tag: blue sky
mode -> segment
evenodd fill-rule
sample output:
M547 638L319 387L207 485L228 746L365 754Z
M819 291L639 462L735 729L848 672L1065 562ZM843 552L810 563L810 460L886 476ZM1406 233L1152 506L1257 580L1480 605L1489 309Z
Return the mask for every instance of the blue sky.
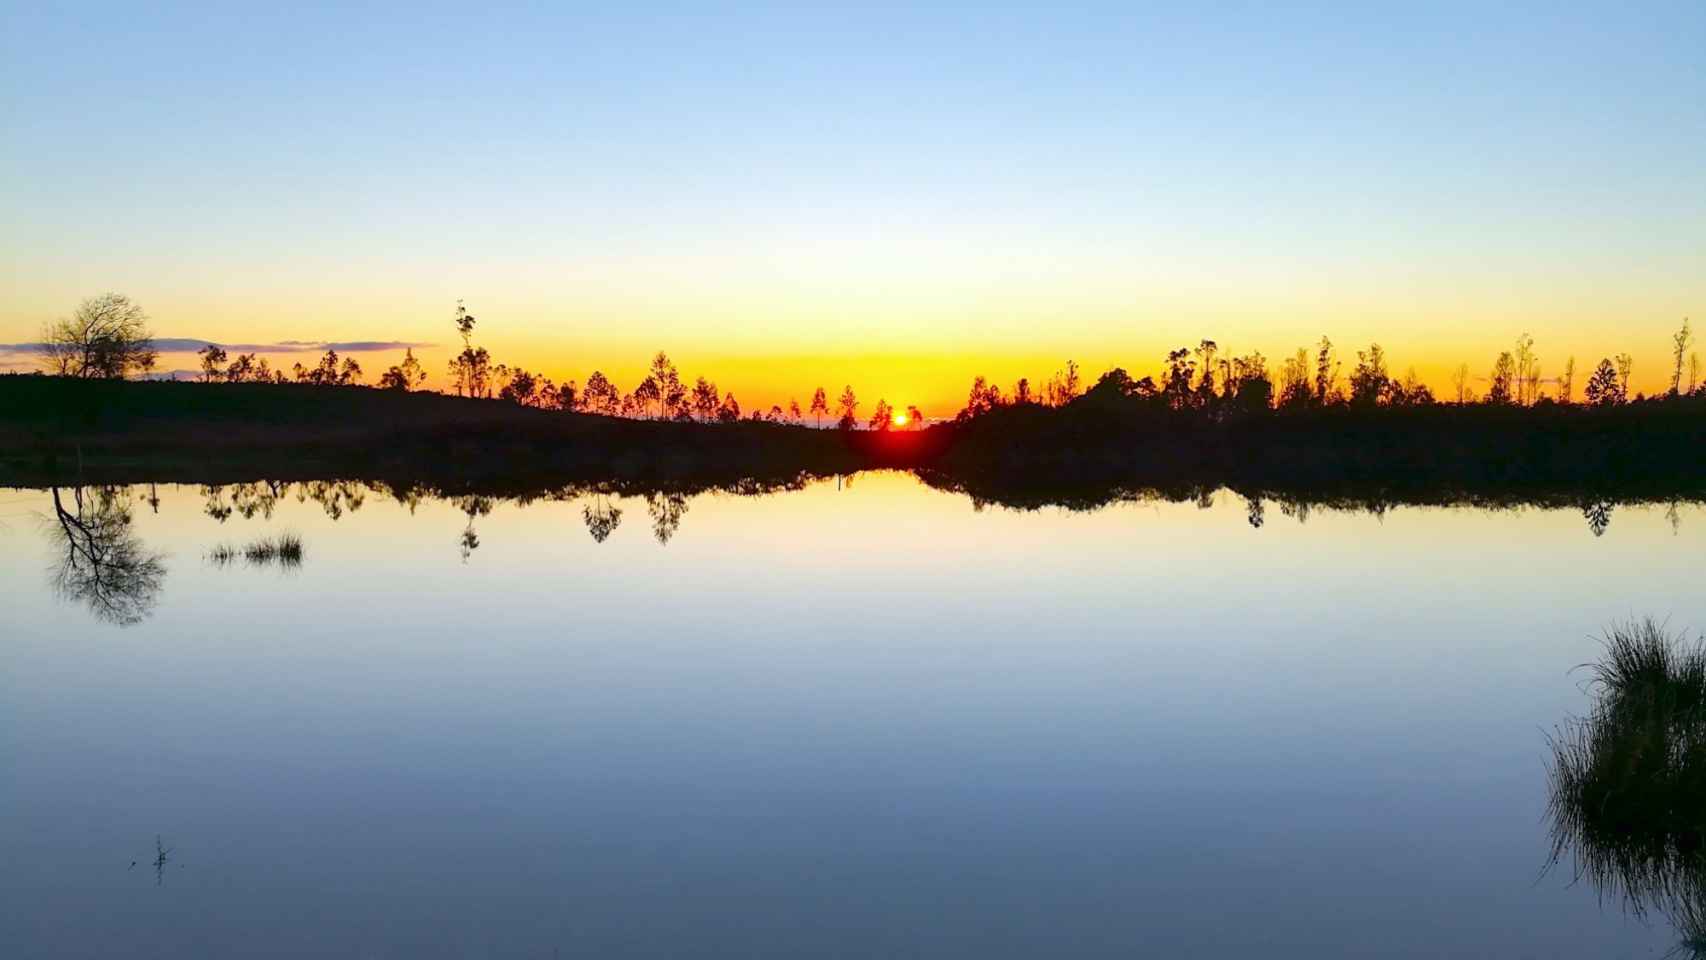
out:
M1426 351L1530 328L1576 347L1633 322L1654 324L1654 344L1706 293L1706 5L1218 5L1212 10L1136 5L901 5L830 9L654 5L620 8L343 5L253 12L197 5L8 9L1 20L1 251L12 266L0 340L24 340L83 295L120 287L149 305L165 335L257 339L442 339L446 303L465 295L507 321L512 347L551 355L587 338L610 350L667 338L691 350L899 351L1047 353L1113 342L1134 350L1205 334L1284 341L1329 327Z

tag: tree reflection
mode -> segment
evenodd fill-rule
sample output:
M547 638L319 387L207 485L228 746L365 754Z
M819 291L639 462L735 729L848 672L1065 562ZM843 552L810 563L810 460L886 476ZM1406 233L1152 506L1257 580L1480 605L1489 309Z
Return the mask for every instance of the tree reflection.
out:
M617 507L603 494L594 494L591 501L583 506L583 519L594 541L602 544L619 525L623 511Z
M1682 938L1676 953L1706 957L1706 648L1667 634L1661 625L1649 620L1614 627L1605 638L1605 654L1591 669L1589 687L1597 699L1587 718L1567 720L1551 738L1550 801L1552 865L1571 858L1576 878L1589 878L1604 896L1619 898L1632 915L1660 912L1669 918Z
M128 492L109 487L90 489L75 486L66 497L56 486L51 491L55 521L47 526L62 548L50 570L50 580L55 593L67 601L85 605L99 619L122 626L138 623L149 616L158 600L165 574L163 555L147 549L134 534Z
M467 522L458 542L459 555L465 564L472 554L481 545L475 526L475 519L489 515L495 507L492 498L478 495L468 495L454 498L452 502L467 516Z
M666 545L678 530L683 516L688 510L688 500L684 494L677 492L648 493L646 497L647 510L652 521L653 533L659 545Z
M298 485L297 502L312 500L320 505L330 519L337 521L347 512L353 513L359 510L365 502L366 491L361 484L351 481L314 481Z

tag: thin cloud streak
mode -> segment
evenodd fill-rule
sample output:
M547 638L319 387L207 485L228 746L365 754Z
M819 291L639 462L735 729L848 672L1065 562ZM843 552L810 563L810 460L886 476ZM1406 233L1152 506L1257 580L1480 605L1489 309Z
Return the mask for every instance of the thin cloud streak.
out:
M429 349L438 345L430 342L392 341L318 341L286 340L273 343L226 343L194 338L154 338L154 347L162 353L194 353L213 343L229 352L248 353L318 353L329 349L342 353L353 353L411 349ZM41 354L47 351L47 343L24 343L0 344L0 353L21 354Z

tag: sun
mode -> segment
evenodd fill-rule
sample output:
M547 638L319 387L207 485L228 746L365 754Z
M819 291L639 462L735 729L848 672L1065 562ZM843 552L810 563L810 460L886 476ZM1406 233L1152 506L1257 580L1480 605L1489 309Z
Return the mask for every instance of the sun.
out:
M905 412L897 411L893 414L892 421L895 426L905 426L908 422L908 417Z

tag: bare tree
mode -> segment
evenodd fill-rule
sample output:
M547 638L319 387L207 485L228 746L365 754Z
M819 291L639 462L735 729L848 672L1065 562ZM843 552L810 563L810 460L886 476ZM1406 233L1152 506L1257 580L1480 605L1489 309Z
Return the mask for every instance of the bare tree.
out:
M1682 391L1682 386L1685 355L1694 340L1688 318L1684 318L1681 328L1673 337L1674 368L1670 392L1672 396L1678 396Z
M1535 400L1534 391L1538 381L1537 359L1533 350L1534 341L1531 335L1525 332L1516 339L1514 355L1515 365L1514 388L1513 393L1516 404L1520 406L1531 405Z
M55 523L50 526L59 539L61 550L50 572L53 590L65 600L83 604L99 619L122 626L139 623L149 615L156 604L166 573L162 554L145 549L131 528L132 516L127 494L115 488L71 488L69 506L57 486L51 492Z
M81 378L124 378L132 372L145 372L154 366L158 355L143 309L125 296L117 293L107 293L83 301L70 318L56 321L45 328L43 334L45 362L49 370L57 375Z
M1471 387L1469 387L1470 369L1467 363L1461 363L1452 374L1452 381L1455 392L1455 400L1458 405L1463 405L1470 400Z

